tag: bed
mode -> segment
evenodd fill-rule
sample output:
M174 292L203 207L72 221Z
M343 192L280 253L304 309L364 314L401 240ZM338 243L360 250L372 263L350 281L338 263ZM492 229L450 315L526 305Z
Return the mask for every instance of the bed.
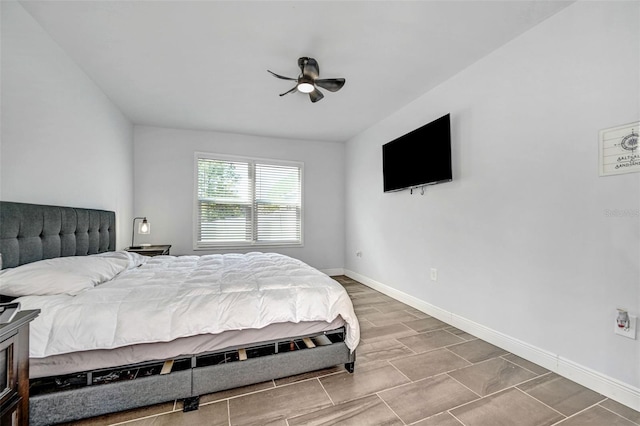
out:
M158 256L152 258L115 250L115 213L110 211L6 202L0 202L0 249L3 270L0 274L0 296L21 302L22 309L41 309L41 315L31 323L30 352L30 425L59 423L183 398L185 410L197 409L200 395L343 364L353 373L359 328L349 297L337 282L298 260L273 253L258 253L193 256Z

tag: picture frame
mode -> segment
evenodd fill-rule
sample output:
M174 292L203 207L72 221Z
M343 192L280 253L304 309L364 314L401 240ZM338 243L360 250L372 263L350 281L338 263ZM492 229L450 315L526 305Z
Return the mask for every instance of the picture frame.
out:
M640 121L601 130L599 133L599 176L605 176L629 173L640 172L640 148L639 143Z
M11 302L7 303L0 303L0 324L5 324L10 323L20 309L20 303L16 302Z

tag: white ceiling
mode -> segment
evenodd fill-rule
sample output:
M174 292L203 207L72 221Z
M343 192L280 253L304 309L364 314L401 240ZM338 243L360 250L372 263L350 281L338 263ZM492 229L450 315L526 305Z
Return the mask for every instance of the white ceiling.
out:
M345 141L386 117L463 69L571 3L557 0L463 1L75 1L25 1L20 2L45 30L135 124L218 131L311 140ZM326 98L314 104L302 93L277 96L293 87L293 82L277 79L266 72L267 68L284 76L298 77L297 59L302 56L315 57L320 64L321 78L345 77L345 87L337 93L324 92Z

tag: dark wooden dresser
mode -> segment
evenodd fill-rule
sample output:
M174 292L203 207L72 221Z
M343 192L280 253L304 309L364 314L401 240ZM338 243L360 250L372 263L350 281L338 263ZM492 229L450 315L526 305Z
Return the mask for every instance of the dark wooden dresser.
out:
M29 323L39 315L40 310L25 310L17 313L10 323L0 324L0 426L27 426L29 422Z

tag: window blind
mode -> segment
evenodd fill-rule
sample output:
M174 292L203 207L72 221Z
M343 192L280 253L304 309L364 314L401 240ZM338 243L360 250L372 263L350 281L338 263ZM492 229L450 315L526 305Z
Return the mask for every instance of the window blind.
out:
M298 163L290 164L271 163L263 160L239 159L230 160L201 155L197 157L195 247L200 248L215 246L244 246L264 244L302 244L302 165Z
M298 167L256 164L255 169L256 194L255 199L256 225L256 241L300 241L301 231L300 227L301 207L300 171Z

